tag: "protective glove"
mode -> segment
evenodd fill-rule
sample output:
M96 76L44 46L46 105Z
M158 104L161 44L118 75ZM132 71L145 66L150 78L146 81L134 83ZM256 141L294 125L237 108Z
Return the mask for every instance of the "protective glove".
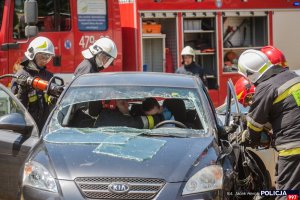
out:
M49 96L49 104L51 105L55 105L58 99L57 97L53 96Z
M29 77L29 76L22 74L20 75L16 78L16 83L22 87L28 87L29 86L27 81Z
M164 106L162 114L165 121L166 120L170 120L172 117L172 113L165 107Z
M228 134L234 133L238 127L238 125L234 124L232 124L228 126L224 126L225 132Z
M56 85L51 87L50 86L49 94L55 96L55 97L59 97L62 92L63 92L64 88L64 86L60 86Z
M259 146L260 142L261 135L260 133L256 133L250 134L248 130L244 130L244 131L238 134L237 141L240 145L250 146L250 147L254 148L258 146Z
M233 117L233 121L235 124L239 124L240 121L244 124L248 123L247 122L246 115L244 114L234 114Z

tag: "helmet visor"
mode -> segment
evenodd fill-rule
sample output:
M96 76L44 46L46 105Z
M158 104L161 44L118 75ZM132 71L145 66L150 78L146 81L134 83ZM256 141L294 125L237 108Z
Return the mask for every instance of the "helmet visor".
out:
M110 66L109 65L113 62L114 58L106 53L104 52L100 52L100 53L96 55L96 62L98 67L102 67L106 68Z
M45 63L47 64L53 57L53 55L52 54L44 53L37 53L35 56L36 61L39 62Z

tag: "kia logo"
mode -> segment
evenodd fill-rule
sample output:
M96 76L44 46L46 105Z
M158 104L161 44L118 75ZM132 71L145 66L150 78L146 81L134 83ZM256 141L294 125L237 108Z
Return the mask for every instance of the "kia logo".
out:
M108 187L109 191L113 192L114 193L127 193L129 191L130 187L129 185L125 183L120 183L115 182L111 183Z

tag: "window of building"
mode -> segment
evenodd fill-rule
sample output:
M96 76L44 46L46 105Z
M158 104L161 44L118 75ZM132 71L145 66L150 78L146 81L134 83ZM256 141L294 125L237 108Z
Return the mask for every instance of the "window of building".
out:
M38 0L38 21L37 25L40 32L67 31L71 29L71 21L70 4L70 0L50 0L46 1ZM25 39L25 30L24 7L24 0L15 0L14 17L14 26L13 24L14 30L13 37L16 39Z

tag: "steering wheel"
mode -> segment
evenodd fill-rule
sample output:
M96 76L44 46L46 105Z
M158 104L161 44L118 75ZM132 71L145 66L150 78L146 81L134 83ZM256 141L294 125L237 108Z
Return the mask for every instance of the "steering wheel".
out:
M174 120L164 120L166 121L161 121L161 122L154 126L154 128L158 128L166 124L174 124L180 126L182 128L186 128L188 127L184 124L178 121Z

